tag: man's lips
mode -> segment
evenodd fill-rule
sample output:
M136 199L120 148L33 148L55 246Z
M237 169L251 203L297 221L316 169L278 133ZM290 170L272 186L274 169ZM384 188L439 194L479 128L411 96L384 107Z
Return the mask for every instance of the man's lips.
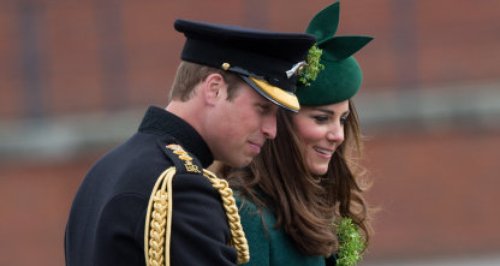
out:
M249 144L253 152L254 151L256 154L260 153L261 148L263 145L263 143L256 142L252 141L248 141Z

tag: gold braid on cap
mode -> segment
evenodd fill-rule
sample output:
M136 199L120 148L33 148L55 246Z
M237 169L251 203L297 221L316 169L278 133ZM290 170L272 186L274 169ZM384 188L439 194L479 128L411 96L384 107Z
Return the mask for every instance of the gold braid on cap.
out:
M144 247L146 266L170 266L170 247L173 203L172 196L172 181L176 171L175 167L170 167L160 175L155 184L149 200L146 218L144 236ZM234 197L233 193L226 180L221 179L211 172L207 170L203 169L203 174L210 182L215 189L219 192L228 221L231 237L231 245L237 250L237 264L243 264L249 261L250 257L248 244L243 230ZM189 162L193 159L177 145L168 145L167 148L174 150L181 160L185 162L185 167L188 172L197 172Z

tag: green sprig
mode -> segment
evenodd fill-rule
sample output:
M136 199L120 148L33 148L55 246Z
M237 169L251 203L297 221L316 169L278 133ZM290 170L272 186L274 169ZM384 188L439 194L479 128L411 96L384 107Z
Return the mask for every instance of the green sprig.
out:
M354 224L350 218L342 218L336 225L337 229L337 233L339 240L339 249L337 262L337 266L355 266L362 258L362 253L365 247L365 243L364 239L359 232L358 227Z
M315 45L314 45L309 49L306 61L307 64L304 67L304 68L300 74L299 78L299 82L300 82L306 86L310 86L311 82L315 80L320 71L324 69L324 65L321 64L320 61L322 53L322 50Z

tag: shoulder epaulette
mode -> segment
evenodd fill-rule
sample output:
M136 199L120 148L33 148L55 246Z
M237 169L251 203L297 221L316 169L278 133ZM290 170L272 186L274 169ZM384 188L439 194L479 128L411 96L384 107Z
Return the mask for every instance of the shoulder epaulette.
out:
M170 247L173 204L172 197L172 182L175 175L181 173L203 174L210 182L215 189L219 192L227 218L231 235L231 245L237 250L237 263L242 264L248 262L250 257L249 250L246 238L242 228L240 218L233 194L233 193L226 180L218 178L214 173L202 168L198 161L187 152L179 144L169 144L165 146L164 151L174 164L174 166L170 167L159 176L154 186L149 200L146 218L144 236L144 248L146 265L151 266L170 265Z
M180 173L202 174L203 167L197 160L186 151L185 151L181 145L177 144L167 144L163 150L163 151L169 158L174 164L177 172Z

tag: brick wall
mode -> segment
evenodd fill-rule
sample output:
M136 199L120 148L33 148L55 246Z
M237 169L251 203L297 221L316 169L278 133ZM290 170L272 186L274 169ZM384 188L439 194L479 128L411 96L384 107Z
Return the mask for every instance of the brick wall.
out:
M376 231L366 262L396 258L423 258L437 256L469 257L497 252L500 248L500 215L495 208L495 203L500 201L500 196L496 191L500 183L498 176L500 169L497 156L500 145L500 132L460 132L448 131L424 135L418 134L397 134L379 135L368 140L366 148L366 159L373 185L369 193L370 202L380 208L374 223ZM105 150L66 161L46 163L27 163L1 164L0 193L2 197L0 204L0 265L63 265L63 237L65 224L72 199L82 178L92 164Z
M497 155L500 148L500 132L452 131L445 131L426 135L418 134L391 134L377 136L367 143L367 153L368 165L374 184L370 193L370 198L373 203L382 207L375 222L376 234L369 257L380 259L385 259L393 257L416 258L443 256L471 258L486 253L496 254L500 247L500 215L495 206L500 199L500 195L496 191L500 182L499 178L500 168Z
M178 17L286 31L302 31L314 13L332 1L219 1L215 3L203 1L145 1L131 0L83 1L29 0L17 1L1 0L0 24L0 117L8 118L56 115L62 113L91 111L97 109L112 110L151 103L164 104L177 63L183 39L172 27L173 20ZM377 39L360 52L358 58L364 68L365 86L371 88L424 88L430 85L456 83L467 81L497 81L500 74L500 50L495 48L500 45L497 15L500 11L500 3L493 1L459 2L448 0L424 1L408 0L404 1L388 0L372 1L342 1L340 34L369 34Z
M135 0L117 1L0 0L0 122L27 117L50 117L70 113L105 111L156 104L163 105L177 64L183 39L172 28L173 19L180 17L287 31L302 31L313 14L332 1L192 1L141 1ZM375 183L369 195L372 202L382 207L375 225L376 232L367 262L390 258L408 258L432 256L465 256L496 252L500 247L499 217L494 206L500 199L495 190L499 185L497 156L500 145L500 132L453 128L433 133L423 132L417 125L407 131L379 131L367 142L367 163ZM442 85L498 81L500 70L499 2L492 1L410 0L342 1L340 33L345 34L366 34L375 36L376 40L360 52L358 58L365 71L365 88L370 91L438 88ZM63 232L71 200L81 179L92 163L105 151L101 149L56 161L0 161L0 265L63 265Z

